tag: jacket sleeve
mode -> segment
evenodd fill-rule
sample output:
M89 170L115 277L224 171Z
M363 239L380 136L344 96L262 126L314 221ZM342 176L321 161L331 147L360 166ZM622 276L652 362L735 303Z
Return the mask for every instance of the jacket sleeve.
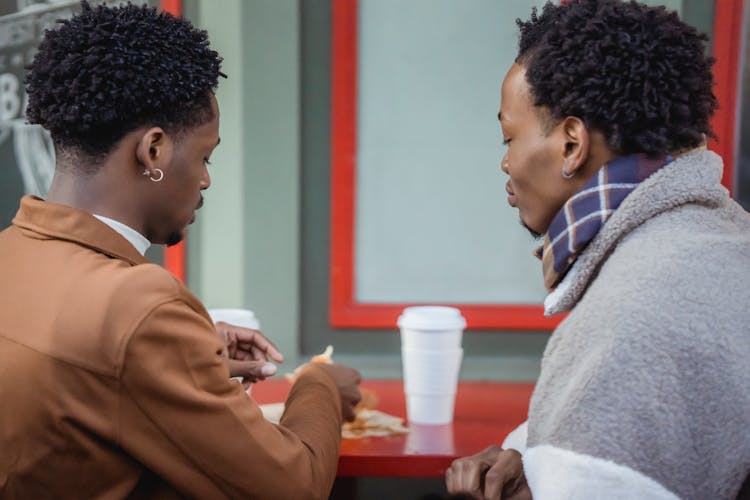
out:
M299 376L287 401L287 409L279 426L267 422L257 405L230 376L220 356L221 347L208 320L180 299L158 305L141 323L126 345L121 374L119 438L120 444L132 457L186 495L206 498L229 497L258 498L327 498L334 481L340 443L341 411L338 391L332 378L319 367L309 367Z
M678 500L677 496L652 478L630 467L597 457L572 451L564 448L548 445L530 447L523 456L524 473L530 489L535 500L558 500L608 498L622 500Z

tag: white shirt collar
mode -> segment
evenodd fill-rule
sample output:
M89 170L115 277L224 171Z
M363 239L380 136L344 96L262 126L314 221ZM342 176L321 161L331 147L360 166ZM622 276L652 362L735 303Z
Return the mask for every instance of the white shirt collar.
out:
M110 227L122 236L136 248L136 249L141 255L145 255L146 250L150 247L151 243L148 239L132 228L118 221L102 216L95 214L91 214L95 217Z

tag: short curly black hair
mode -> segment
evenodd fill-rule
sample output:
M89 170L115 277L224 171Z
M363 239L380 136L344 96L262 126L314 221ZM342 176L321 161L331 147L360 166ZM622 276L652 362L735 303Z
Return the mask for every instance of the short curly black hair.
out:
M534 104L549 110L552 122L556 123L568 116L578 116L588 127L603 132L609 146L617 154L665 154L698 146L709 136L714 137L709 121L718 105L713 93L712 58L705 54L706 36L680 20L677 14L662 7L650 7L634 1L608 0L573 0L558 5L548 2L539 16L535 7L528 21L516 20L520 29L519 50L516 61L525 69Z
M124 135L142 126L154 125L163 127L167 132L178 133L213 118L210 96L217 86L222 58L210 48L206 31L197 30L190 22L149 7L130 4L114 7L100 5L94 8L82 0L82 12L69 19L58 21L62 26L47 31L31 64L25 81L28 98L27 119L30 123L39 124L50 131L56 148L66 151L82 152L95 160L104 157Z

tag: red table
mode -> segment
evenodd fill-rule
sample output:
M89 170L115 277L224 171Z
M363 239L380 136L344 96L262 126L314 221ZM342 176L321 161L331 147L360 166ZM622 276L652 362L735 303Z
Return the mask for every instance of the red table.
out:
M409 434L357 439L346 439L342 441L338 471L338 477L388 476L393 477L441 477L454 459L476 453L492 443L499 444L509 432L526 419L533 384L526 383L472 382L459 382L453 424L439 426L407 424L410 430ZM375 391L379 401L377 409L393 415L406 417L402 380L362 381L362 387ZM284 401L291 386L284 380L270 380L253 385L252 396L260 404Z

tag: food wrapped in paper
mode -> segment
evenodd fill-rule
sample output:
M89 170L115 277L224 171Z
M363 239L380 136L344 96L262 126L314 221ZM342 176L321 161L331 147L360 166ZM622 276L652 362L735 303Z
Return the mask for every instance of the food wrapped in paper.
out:
M345 422L342 426L342 437L348 439L407 433L408 429L403 425L405 419L376 410L378 402L377 396L374 391L364 388L359 389L363 398L355 408L355 420L351 422ZM278 424L284 410L284 403L273 403L260 406L266 419ZM332 363L333 347L329 345L321 354L312 357L310 362L317 363ZM287 374L286 379L293 383L295 374ZM302 367L298 367L294 372L296 373Z

